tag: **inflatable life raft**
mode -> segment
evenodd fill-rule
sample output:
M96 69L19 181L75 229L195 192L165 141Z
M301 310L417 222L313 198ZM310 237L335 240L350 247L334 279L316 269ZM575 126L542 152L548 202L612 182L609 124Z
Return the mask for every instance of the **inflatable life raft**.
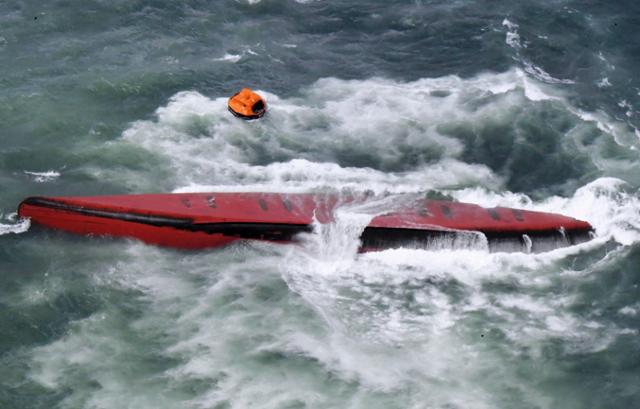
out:
M367 199L327 195L263 193L188 193L184 194L154 194L78 197L29 197L20 204L18 214L34 223L78 234L134 238L157 245L188 249L195 249L220 246L242 239L252 239L279 242L292 242L298 234L312 231L315 223L331 223L334 219L334 211L339 207ZM561 215L499 207L486 209L473 204L399 197L391 210L373 217L360 236L362 252L397 247L410 247L429 248L439 243L482 242L494 251L545 251L586 241L591 238L592 228L589 223Z
M257 119L262 117L266 111L266 103L262 97L248 88L244 88L240 91L228 99L228 108L231 113L237 117L247 120Z

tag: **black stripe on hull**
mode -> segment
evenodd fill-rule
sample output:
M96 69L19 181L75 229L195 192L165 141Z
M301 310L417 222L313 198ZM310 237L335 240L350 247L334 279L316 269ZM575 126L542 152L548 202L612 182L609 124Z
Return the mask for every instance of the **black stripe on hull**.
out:
M193 220L189 218L177 218L149 215L125 212L118 212L88 208L73 205L38 197L31 197L24 200L20 206L25 205L48 208L89 216L139 223L161 227L174 227L178 228L193 224Z

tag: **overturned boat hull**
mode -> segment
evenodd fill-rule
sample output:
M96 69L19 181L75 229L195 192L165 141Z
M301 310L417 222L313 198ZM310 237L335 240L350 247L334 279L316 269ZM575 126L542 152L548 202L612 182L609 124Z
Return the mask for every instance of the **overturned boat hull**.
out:
M18 215L37 224L78 234L134 238L152 244L177 248L196 249L221 246L242 239L250 239L283 242L293 242L298 234L312 231L314 223L332 223L336 209L364 202L366 198L345 197L330 195L265 193L225 193L154 194L75 197L33 197L25 199L19 206ZM472 244L484 241L493 251L543 251L587 241L591 238L592 227L586 222L556 214L497 207L485 208L472 204L412 198L398 198L391 210L372 217L360 236L362 250L367 251L398 247L415 247L424 248L454 246L462 242Z

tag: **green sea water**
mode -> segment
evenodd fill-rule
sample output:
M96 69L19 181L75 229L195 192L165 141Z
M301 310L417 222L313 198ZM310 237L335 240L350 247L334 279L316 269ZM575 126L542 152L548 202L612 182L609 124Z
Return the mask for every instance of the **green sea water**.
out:
M231 1L0 1L0 408L430 408L446 409L521 408L632 408L640 406L640 164L640 79L640 9L637 2L559 1ZM30 225L14 215L18 204L27 196L250 190L279 192L338 191L396 194L436 192L461 201L555 212L590 221L597 234L592 242L540 254L490 253L481 249L393 250L359 255L357 238L367 219L361 213L344 211L331 226L319 226L297 246L245 243L199 252L176 251L125 240L74 236ZM246 85L263 94L270 110L261 121L243 122L227 113L227 97Z

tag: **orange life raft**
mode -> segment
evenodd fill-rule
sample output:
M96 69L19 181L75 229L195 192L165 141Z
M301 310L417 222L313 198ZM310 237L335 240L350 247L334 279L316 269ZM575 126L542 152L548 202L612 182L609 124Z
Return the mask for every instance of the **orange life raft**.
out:
M231 97L228 102L228 108L233 115L246 120L257 119L262 117L266 111L266 105L264 99L259 95L248 88L243 88L242 90Z

